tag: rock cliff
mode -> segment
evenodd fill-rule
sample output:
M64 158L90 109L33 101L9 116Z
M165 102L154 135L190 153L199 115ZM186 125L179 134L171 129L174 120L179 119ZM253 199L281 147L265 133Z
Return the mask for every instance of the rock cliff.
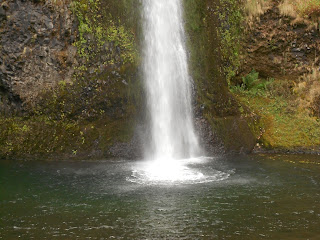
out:
M54 158L106 158L115 157L128 159L141 157L141 148L140 133L144 131L145 111L144 91L140 73L141 53L141 37L140 0L116 0L102 1L80 0L2 0L0 10L0 157L5 158ZM257 123L259 116L242 104L237 94L230 92L230 80L239 65L237 45L240 41L241 9L238 1L214 0L202 0L190 1L184 0L185 21L190 69L194 82L194 101L195 123L202 145L208 154L251 152L261 134ZM239 80L250 71L244 64L237 76ZM232 79L236 84L237 78ZM250 65L255 66L252 61Z

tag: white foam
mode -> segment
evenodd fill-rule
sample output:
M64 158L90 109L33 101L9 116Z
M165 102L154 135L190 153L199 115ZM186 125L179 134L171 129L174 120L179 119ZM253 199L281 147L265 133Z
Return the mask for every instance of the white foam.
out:
M141 184L152 185L184 184L193 184L210 182L217 181L221 181L227 179L230 175L230 173L219 171L220 170L209 169L209 171L203 172L200 167L207 161L207 158L200 157L202 158L194 158L177 160L173 159L160 159L153 161L148 161L135 165L133 170L131 176L127 178L128 181Z

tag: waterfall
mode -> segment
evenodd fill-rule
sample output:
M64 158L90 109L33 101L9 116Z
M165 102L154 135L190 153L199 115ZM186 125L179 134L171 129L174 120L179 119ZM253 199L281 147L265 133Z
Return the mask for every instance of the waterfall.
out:
M143 68L147 98L147 103L150 122L150 140L147 144L145 152L147 159L162 160L188 158L195 156L199 151L198 141L193 126L192 105L191 100L192 80L188 72L188 68L182 12L182 0L143 0L144 38L144 53Z

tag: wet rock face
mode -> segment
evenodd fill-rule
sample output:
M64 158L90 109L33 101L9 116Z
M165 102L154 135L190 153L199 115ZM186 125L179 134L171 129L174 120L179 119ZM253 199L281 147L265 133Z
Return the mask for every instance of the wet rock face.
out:
M101 1L92 1L89 8L88 2L64 0L0 0L0 119L1 123L0 136L0 157L36 155L40 154L57 156L63 154L69 158L71 153L76 157L102 158L109 157L121 157L132 158L138 155L140 149L136 135L132 134L134 126L129 124L135 116L139 105L141 88L139 82L135 57L135 22L128 24L126 19L131 15L126 12L132 13L133 19L138 21L132 7L135 0L120 1L116 0ZM19 129L15 132L11 130L16 124L25 126L24 131ZM82 31L84 25L89 26L86 31ZM48 120L49 125L44 124L43 119ZM29 129L32 134L36 138L30 138ZM50 138L55 135L56 143ZM120 23L121 15L125 15ZM36 129L41 129L39 135ZM14 145L15 149L7 146ZM17 138L15 134L22 135ZM85 23L80 21L85 18ZM75 140L81 138L80 142ZM23 119L19 118L22 114Z
M208 121L204 118L198 115L195 119L195 128L198 134L199 142L200 140L200 145L205 155L212 155L210 156L222 155L226 153L226 149L224 145L223 140L218 136L217 131L213 131L212 127Z
M1 23L0 30L0 87L2 90L2 99L6 98L7 105L16 102L31 102L43 89L47 89L54 86L61 80L69 81L73 72L73 66L77 64L75 58L76 51L72 45L74 38L73 34L75 30L71 13L66 4L60 5L58 11L54 10L55 6L49 1L44 4L38 4L33 1L12 0L12 1L3 2L0 8L0 19ZM0 102L3 105L0 111L4 109L4 100Z

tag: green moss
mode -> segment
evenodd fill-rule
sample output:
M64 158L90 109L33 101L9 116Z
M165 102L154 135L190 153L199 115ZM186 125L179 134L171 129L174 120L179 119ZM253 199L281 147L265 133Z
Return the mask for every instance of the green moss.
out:
M94 135L94 138L99 139L99 149L109 149L114 143L115 142L129 142L133 135L134 122L133 119L120 119L116 120L108 119L99 119L101 120L95 122L95 131L92 132L92 134L91 139Z
M218 14L215 10L219 7L219 1L191 1L185 0L184 3L185 10L186 28L188 39L187 44L190 51L190 71L196 86L197 94L197 101L204 109L204 116L209 114L216 116L237 115L237 109L233 105L237 105L233 98L229 93L223 70L223 64L221 56L221 40L218 34L217 29L220 23Z
M196 86L197 103L202 110L202 114L208 121L211 125L213 129L220 137L223 141L227 149L237 151L250 151L253 147L255 143L255 136L248 124L254 121L250 115L242 119L239 104L229 92L227 81L234 73L239 65L239 48L240 22L241 18L239 8L239 4L235 1L222 1L185 0L184 4L186 24L185 26L188 38L187 44L190 51L190 71ZM233 128L238 125L238 129Z
M22 158L27 159L39 156L43 159L57 158L70 157L77 157L81 156L88 157L92 151L101 151L100 157L108 156L108 150L115 141L126 142L130 140L132 136L132 131L133 125L131 121L122 119L118 120L103 118L90 122L86 121L58 120L53 120L42 117L32 117L30 118L0 118L0 156L4 158Z
M191 1L185 0L184 2L185 16L186 22L185 26L188 38L188 48L190 51L190 60L189 58L191 69L191 73L195 82L197 83L198 94L202 96L202 92L200 90L203 85L202 81L205 77L204 74L206 62L205 64L206 43L205 34L205 1Z
M224 146L228 151L235 152L243 152L247 153L251 152L256 143L257 135L252 131L257 120L248 115L247 117L241 116L228 116L230 117L216 118L209 117L206 119L210 119L210 122L221 138L224 144ZM249 125L252 124L252 126Z
M30 154L42 154L46 155L52 153L56 153L63 152L71 146L80 142L79 133L79 127L76 122L70 121L53 121L43 117L21 118L15 117L17 118L0 118L1 133L0 134L0 156L22 156Z
M0 157L23 158L29 156L34 157L38 155L42 158L73 157L79 158L89 156L93 152L97 152L102 157L108 156L109 149L115 142L128 142L132 137L134 127L134 120L141 105L142 88L138 73L139 58L138 54L138 42L139 2L135 0L110 0L106 1L82 0L74 0L71 4L71 8L78 22L77 38L74 44L78 50L76 58L79 64L75 67L75 74L70 82L60 81L54 89L48 89L39 94L32 104L25 104L27 112L24 118L13 117L0 119Z
M106 66L117 64L135 63L137 56L137 49L134 32L126 24L122 23L122 18L118 15L113 16L114 12L106 12L105 9L108 4L103 2L90 0L90 1L76 0L72 2L72 9L77 18L79 23L78 28L78 39L74 43L78 50L78 55L84 60L83 65L77 66L78 74L82 71L87 71L90 66L91 68L91 72L101 72L100 68L97 66L93 69L92 62L96 62L98 57L99 58L104 55L103 65ZM118 54L119 58L115 58Z
M272 98L265 96L254 96L251 94L244 91L238 91L237 94L239 100L243 103L250 107L254 114L258 114L261 118L259 123L263 134L260 141L266 148L279 149L286 149L293 150L300 147L311 148L320 144L320 122L315 118L303 113L301 113L291 107L291 103L290 100L280 97Z
M239 67L241 63L240 59L241 55L241 46L243 31L242 24L244 20L244 14L243 7L241 1L237 0L220 0L221 4L218 9L219 13L219 19L221 24L218 30L219 35L221 40L221 50L223 62L224 62L223 67L226 77L227 81L229 85L231 80L236 74Z

